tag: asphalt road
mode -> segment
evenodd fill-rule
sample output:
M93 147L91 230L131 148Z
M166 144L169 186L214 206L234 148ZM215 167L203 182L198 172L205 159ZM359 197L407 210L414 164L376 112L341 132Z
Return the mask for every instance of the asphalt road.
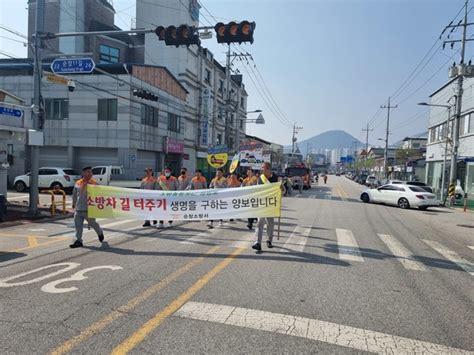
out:
M313 185L313 189L285 198L279 236L273 249L263 248L263 253L257 254L250 247L253 236L242 221L226 222L222 228L207 229L204 222L179 223L167 230L143 229L139 220L102 220L108 242L101 246L93 232L85 233L85 249L68 249L73 233L72 219L0 229L0 313L0 346L3 353L156 353L356 353L365 352L398 353L457 353L474 352L474 214L439 208L423 211L360 203L358 199L362 187L343 177L330 176L327 184Z

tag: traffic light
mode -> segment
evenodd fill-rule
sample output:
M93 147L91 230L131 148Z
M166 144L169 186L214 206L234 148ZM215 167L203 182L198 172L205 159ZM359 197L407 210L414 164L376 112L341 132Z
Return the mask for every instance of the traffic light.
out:
M256 22L243 21L239 23L233 22L226 24L221 22L217 23L214 28L216 32L216 35L218 43L239 43L248 42L253 43L254 39L253 34L256 27Z
M162 27L164 26L159 26L154 30L160 41L165 41L166 45L174 45L177 47L183 45L189 46L194 44L200 46L201 42L198 34L194 26L185 25L181 25L177 28L174 26Z
M156 101L158 101L158 96L157 96L152 93L142 89L134 89L132 93L134 97L135 96L136 96L145 100Z

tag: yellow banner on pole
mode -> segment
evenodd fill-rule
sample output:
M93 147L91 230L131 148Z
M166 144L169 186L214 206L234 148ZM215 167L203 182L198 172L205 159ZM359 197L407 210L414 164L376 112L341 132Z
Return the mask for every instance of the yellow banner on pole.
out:
M281 182L266 184L238 188L180 191L167 191L143 190L94 185L87 185L88 199L88 216L92 218L134 218L144 220L205 220L272 217L279 217L281 212Z

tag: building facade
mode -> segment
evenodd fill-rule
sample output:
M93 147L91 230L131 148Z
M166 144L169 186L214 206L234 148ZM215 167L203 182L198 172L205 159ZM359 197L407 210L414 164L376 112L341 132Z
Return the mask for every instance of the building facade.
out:
M44 102L44 146L40 148L40 166L72 167L78 169L85 165L116 165L123 166L125 179L135 179L141 177L145 168L150 167L157 170L169 165L175 172L191 158L184 151L185 139L185 123L182 118L185 113L187 91L166 68L157 66L109 64L98 67L111 75L93 74L75 75L76 89L72 93L65 86L43 80L42 91ZM32 66L27 64L15 65L0 62L0 86L27 102L32 101ZM9 170L11 177L24 173L29 168L28 153L24 145L18 144L13 147L14 151L14 162ZM133 95L134 88L140 88L156 95L159 99L155 101L141 99ZM32 128L31 110L25 113L23 125L27 128Z
M449 180L449 175L453 145L452 143L453 131L454 107L450 110L442 107L431 107L428 128L428 142L426 146L426 153L427 169L426 180L427 184L434 187L437 192L441 191L443 170L445 170L445 190ZM471 197L474 192L474 95L473 89L474 85L474 79L467 78L464 82L464 88L461 117L459 127L459 146L458 151L457 174L458 185ZM451 105L455 90L456 82L454 78L430 96L432 104ZM448 122L448 113L451 112L450 120ZM446 159L446 165L443 163Z

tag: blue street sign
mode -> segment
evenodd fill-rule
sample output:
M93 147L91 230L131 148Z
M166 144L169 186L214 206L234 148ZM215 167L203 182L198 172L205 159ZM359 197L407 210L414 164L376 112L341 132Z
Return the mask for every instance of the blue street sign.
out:
M51 69L54 73L59 74L87 73L92 73L95 67L95 64L92 58L65 58L63 59L55 59L51 65Z
M20 118L23 116L23 111L21 110L5 107L0 106L0 115L5 115Z

